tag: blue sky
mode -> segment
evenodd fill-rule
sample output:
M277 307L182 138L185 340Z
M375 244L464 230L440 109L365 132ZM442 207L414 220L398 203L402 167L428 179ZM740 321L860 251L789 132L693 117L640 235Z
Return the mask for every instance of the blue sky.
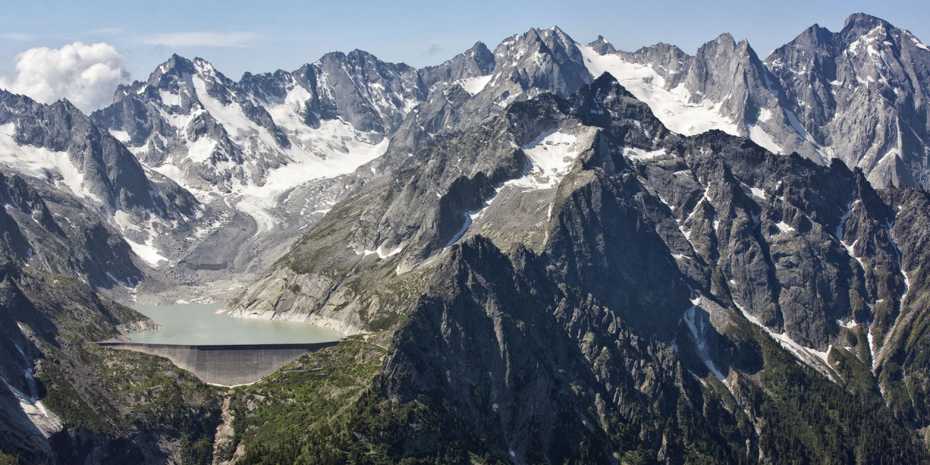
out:
M0 10L0 76L12 72L18 52L37 46L58 47L74 41L110 43L119 51L132 78L141 79L173 52L207 58L231 78L238 79L243 71L260 72L295 68L331 50L365 49L388 61L401 61L417 66L438 63L480 40L492 47L505 37L533 26L559 25L577 40L587 41L602 33L619 48L630 49L660 41L677 44L689 53L723 31L748 40L762 57L815 22L838 31L847 15L857 10L880 16L930 42L930 11L925 0L855 1L692 1L512 1L503 6L496 2L459 2L399 0L390 2L227 1L166 0L143 2L104 0L72 1L20 0Z

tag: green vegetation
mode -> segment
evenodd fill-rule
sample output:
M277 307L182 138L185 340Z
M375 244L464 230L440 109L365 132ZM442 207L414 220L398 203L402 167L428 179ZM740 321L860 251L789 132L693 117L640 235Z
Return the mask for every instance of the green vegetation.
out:
M80 360L53 358L43 363L40 379L46 388L45 404L60 416L68 429L104 435L110 437L125 437L138 430L162 434L165 438L177 443L186 464L206 464L212 461L212 438L219 419L218 389L205 385L188 373L175 367L165 359L133 352L101 348L92 343L86 343L72 348L71 354Z
M219 418L219 390L204 384L190 374L175 367L167 360L142 354L99 347L93 342L116 336L119 325L138 321L144 317L132 310L100 296L78 280L59 276L28 276L23 297L18 303L30 318L23 322L37 337L33 340L42 355L36 362L36 376L44 391L43 403L57 415L72 434L93 441L81 447L105 447L109 441L129 439L119 447L128 451L138 446L138 453L153 446L138 444L135 441L157 441L159 445L174 444L179 452L184 464L204 464L212 461L212 440Z
M235 443L244 445L245 453L241 464L284 464L327 463L343 455L341 446L350 440L348 424L353 415L356 402L370 385L382 363L385 352L383 348L370 342L363 336L352 337L333 347L309 354L256 384L235 389L232 394L231 409L234 417Z
M816 375L808 368L801 365L773 341L756 329L765 362L765 369L760 373L761 388L754 390L752 404L759 417L765 418L765 425L761 430L760 443L767 457L774 463L806 463L829 464L874 463L926 463L927 453L914 434L897 423L880 398L870 391L861 389L861 382L853 382L845 388Z
M902 337L891 339L889 343L892 344L888 361L884 364L880 373L880 378L885 390L889 404L897 417L915 428L925 428L930 426L930 312L924 311L913 314L906 333L902 333ZM917 291L914 296L911 305L911 309L927 309L930 304L930 293L921 293Z

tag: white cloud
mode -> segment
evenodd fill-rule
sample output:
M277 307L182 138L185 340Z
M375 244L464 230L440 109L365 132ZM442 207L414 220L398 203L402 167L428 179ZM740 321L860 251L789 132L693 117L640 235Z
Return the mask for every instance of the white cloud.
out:
M30 49L17 55L15 75L11 77L0 77L0 86L14 92L24 94L40 102L50 103L62 98L66 98L79 108L86 112L96 109L110 102L114 91L118 84L128 81L129 73L124 69L123 59L113 46L105 43L84 44L78 41L57 49L44 47Z
M161 45L171 47L187 47L191 46L223 48L242 48L250 45L260 36L251 32L179 32L177 33L167 33L148 36L143 38L143 42L150 45Z

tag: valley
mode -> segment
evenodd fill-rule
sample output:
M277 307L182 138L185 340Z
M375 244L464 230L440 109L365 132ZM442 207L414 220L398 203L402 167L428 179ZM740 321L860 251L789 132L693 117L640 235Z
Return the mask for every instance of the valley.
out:
M534 463L930 463L930 193L930 49L911 33L875 16L855 13L837 33L815 25L762 60L747 42L722 33L691 55L668 43L622 52L602 37L584 44L556 26L514 34L491 49L481 42L436 66L416 68L359 51L329 53L298 68L230 78L205 59L172 55L144 80L118 86L112 103L87 115L65 100L46 104L0 89L0 452L41 464Z

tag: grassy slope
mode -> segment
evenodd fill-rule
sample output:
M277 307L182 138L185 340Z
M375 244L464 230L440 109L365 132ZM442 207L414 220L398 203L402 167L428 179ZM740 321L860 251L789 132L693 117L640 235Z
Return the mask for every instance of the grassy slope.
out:
M216 389L208 386L161 358L130 352L105 349L97 346L94 341L116 336L118 325L136 322L144 318L133 310L101 297L77 280L61 276L30 277L27 286L28 312L54 324L54 331L36 329L32 341L43 355L36 361L36 374L44 390L43 403L61 418L71 437L81 437L78 443L88 439L104 448L109 441L131 438L141 432L150 433L177 445L183 450L178 459L185 463L210 463L213 433L219 417L219 397Z
M235 389L232 395L231 407L235 420L236 443L244 446L245 454L240 464L324 463L343 454L341 446L350 440L348 424L352 419L356 402L370 385L383 362L385 351L381 346L366 341L365 336L350 337L336 346L303 356L296 362L255 384Z

